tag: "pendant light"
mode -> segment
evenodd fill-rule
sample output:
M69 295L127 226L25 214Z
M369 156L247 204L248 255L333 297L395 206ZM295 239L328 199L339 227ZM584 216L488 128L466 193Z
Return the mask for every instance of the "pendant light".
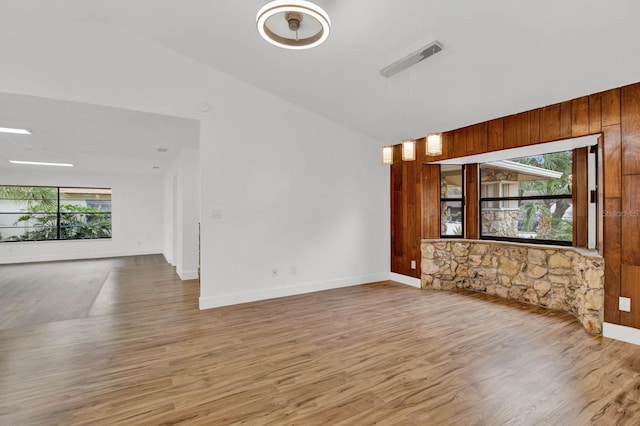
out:
M386 165L390 165L393 164L393 146L388 145L382 147L382 164Z
M437 156L442 155L442 137L440 133L429 133L426 137L426 155L431 156Z
M402 161L414 161L416 158L416 145L414 139L402 139Z

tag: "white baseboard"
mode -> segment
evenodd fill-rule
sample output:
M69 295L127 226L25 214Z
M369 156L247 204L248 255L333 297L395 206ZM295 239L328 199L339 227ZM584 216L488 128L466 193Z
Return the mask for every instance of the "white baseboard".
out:
M421 280L418 278L411 277L391 272L389 276L389 279L393 281L397 282L414 287L419 288L421 288Z
M606 337L630 343L637 345L640 345L640 329L613 324L604 322L603 327L603 336Z
M217 296L203 297L199 297L199 305L200 309L206 309L232 305L251 302L295 295L308 293L375 282L388 280L388 274L375 274L344 278L340 279L284 286L245 292L234 293Z
M120 252L93 252L89 250L82 253L65 254L65 253L34 256L19 256L0 259L0 264L14 264L25 263L42 262L57 261L72 260L93 259L119 257L162 254L161 251L155 250L130 251Z
M199 278L197 270L193 271L184 271L176 269L176 273L177 273L181 280L192 280L197 279Z

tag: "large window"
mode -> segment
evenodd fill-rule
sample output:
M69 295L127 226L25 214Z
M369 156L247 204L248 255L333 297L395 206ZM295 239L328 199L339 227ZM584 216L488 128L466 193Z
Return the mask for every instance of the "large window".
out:
M463 175L464 167L459 165L441 165L440 176L441 194L440 198L441 226L441 237L460 237L464 236L464 183Z
M480 170L480 210L481 238L533 242L552 244L571 245L573 240L572 176L572 151L564 151L491 162L482 164Z
M59 240L111 238L111 188L30 187L26 186L0 186L0 242Z

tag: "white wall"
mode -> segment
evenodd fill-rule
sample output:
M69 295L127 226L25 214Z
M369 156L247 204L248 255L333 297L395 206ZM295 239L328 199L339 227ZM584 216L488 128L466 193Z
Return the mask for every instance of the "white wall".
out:
M198 150L192 149L183 149L174 161L164 177L164 192L165 196L164 211L164 248L163 252L167 260L176 267L176 271L182 280L198 279L199 251L198 231L200 210L200 190L199 159Z
M151 176L79 175L69 171L33 172L31 167L22 171L0 170L0 182L4 185L67 186L94 187L112 187L112 238L101 240L48 241L38 242L0 242L0 263L14 263L39 261L105 257L162 253L163 199L162 176Z
M201 229L201 308L385 279L389 278L389 169L379 164L380 143L291 104L142 37L111 27L33 22L38 33L47 32L46 51L41 55L44 38L30 35L29 27L6 25L0 26L0 47L6 53L0 75L0 90L200 119ZM32 51L12 49L11 37L21 37L24 43L32 43ZM83 67L68 67L63 61L67 58L83 57ZM223 219L212 219L212 209L222 209ZM204 113L199 110L203 100L212 107ZM272 268L278 268L278 278L271 278Z
M325 119L251 87L231 81L219 89L218 101L213 107L213 120L203 120L201 128L202 194L202 279L200 307L210 307L388 279L389 273L389 245L388 168L380 165L378 143ZM222 219L213 219L212 210L222 210ZM278 270L277 277L272 277L273 268Z

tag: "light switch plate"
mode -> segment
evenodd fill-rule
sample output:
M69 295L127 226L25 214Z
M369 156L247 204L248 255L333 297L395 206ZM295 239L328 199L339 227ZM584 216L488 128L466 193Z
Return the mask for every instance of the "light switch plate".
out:
M630 312L631 310L631 299L626 297L619 297L619 310L621 311Z

